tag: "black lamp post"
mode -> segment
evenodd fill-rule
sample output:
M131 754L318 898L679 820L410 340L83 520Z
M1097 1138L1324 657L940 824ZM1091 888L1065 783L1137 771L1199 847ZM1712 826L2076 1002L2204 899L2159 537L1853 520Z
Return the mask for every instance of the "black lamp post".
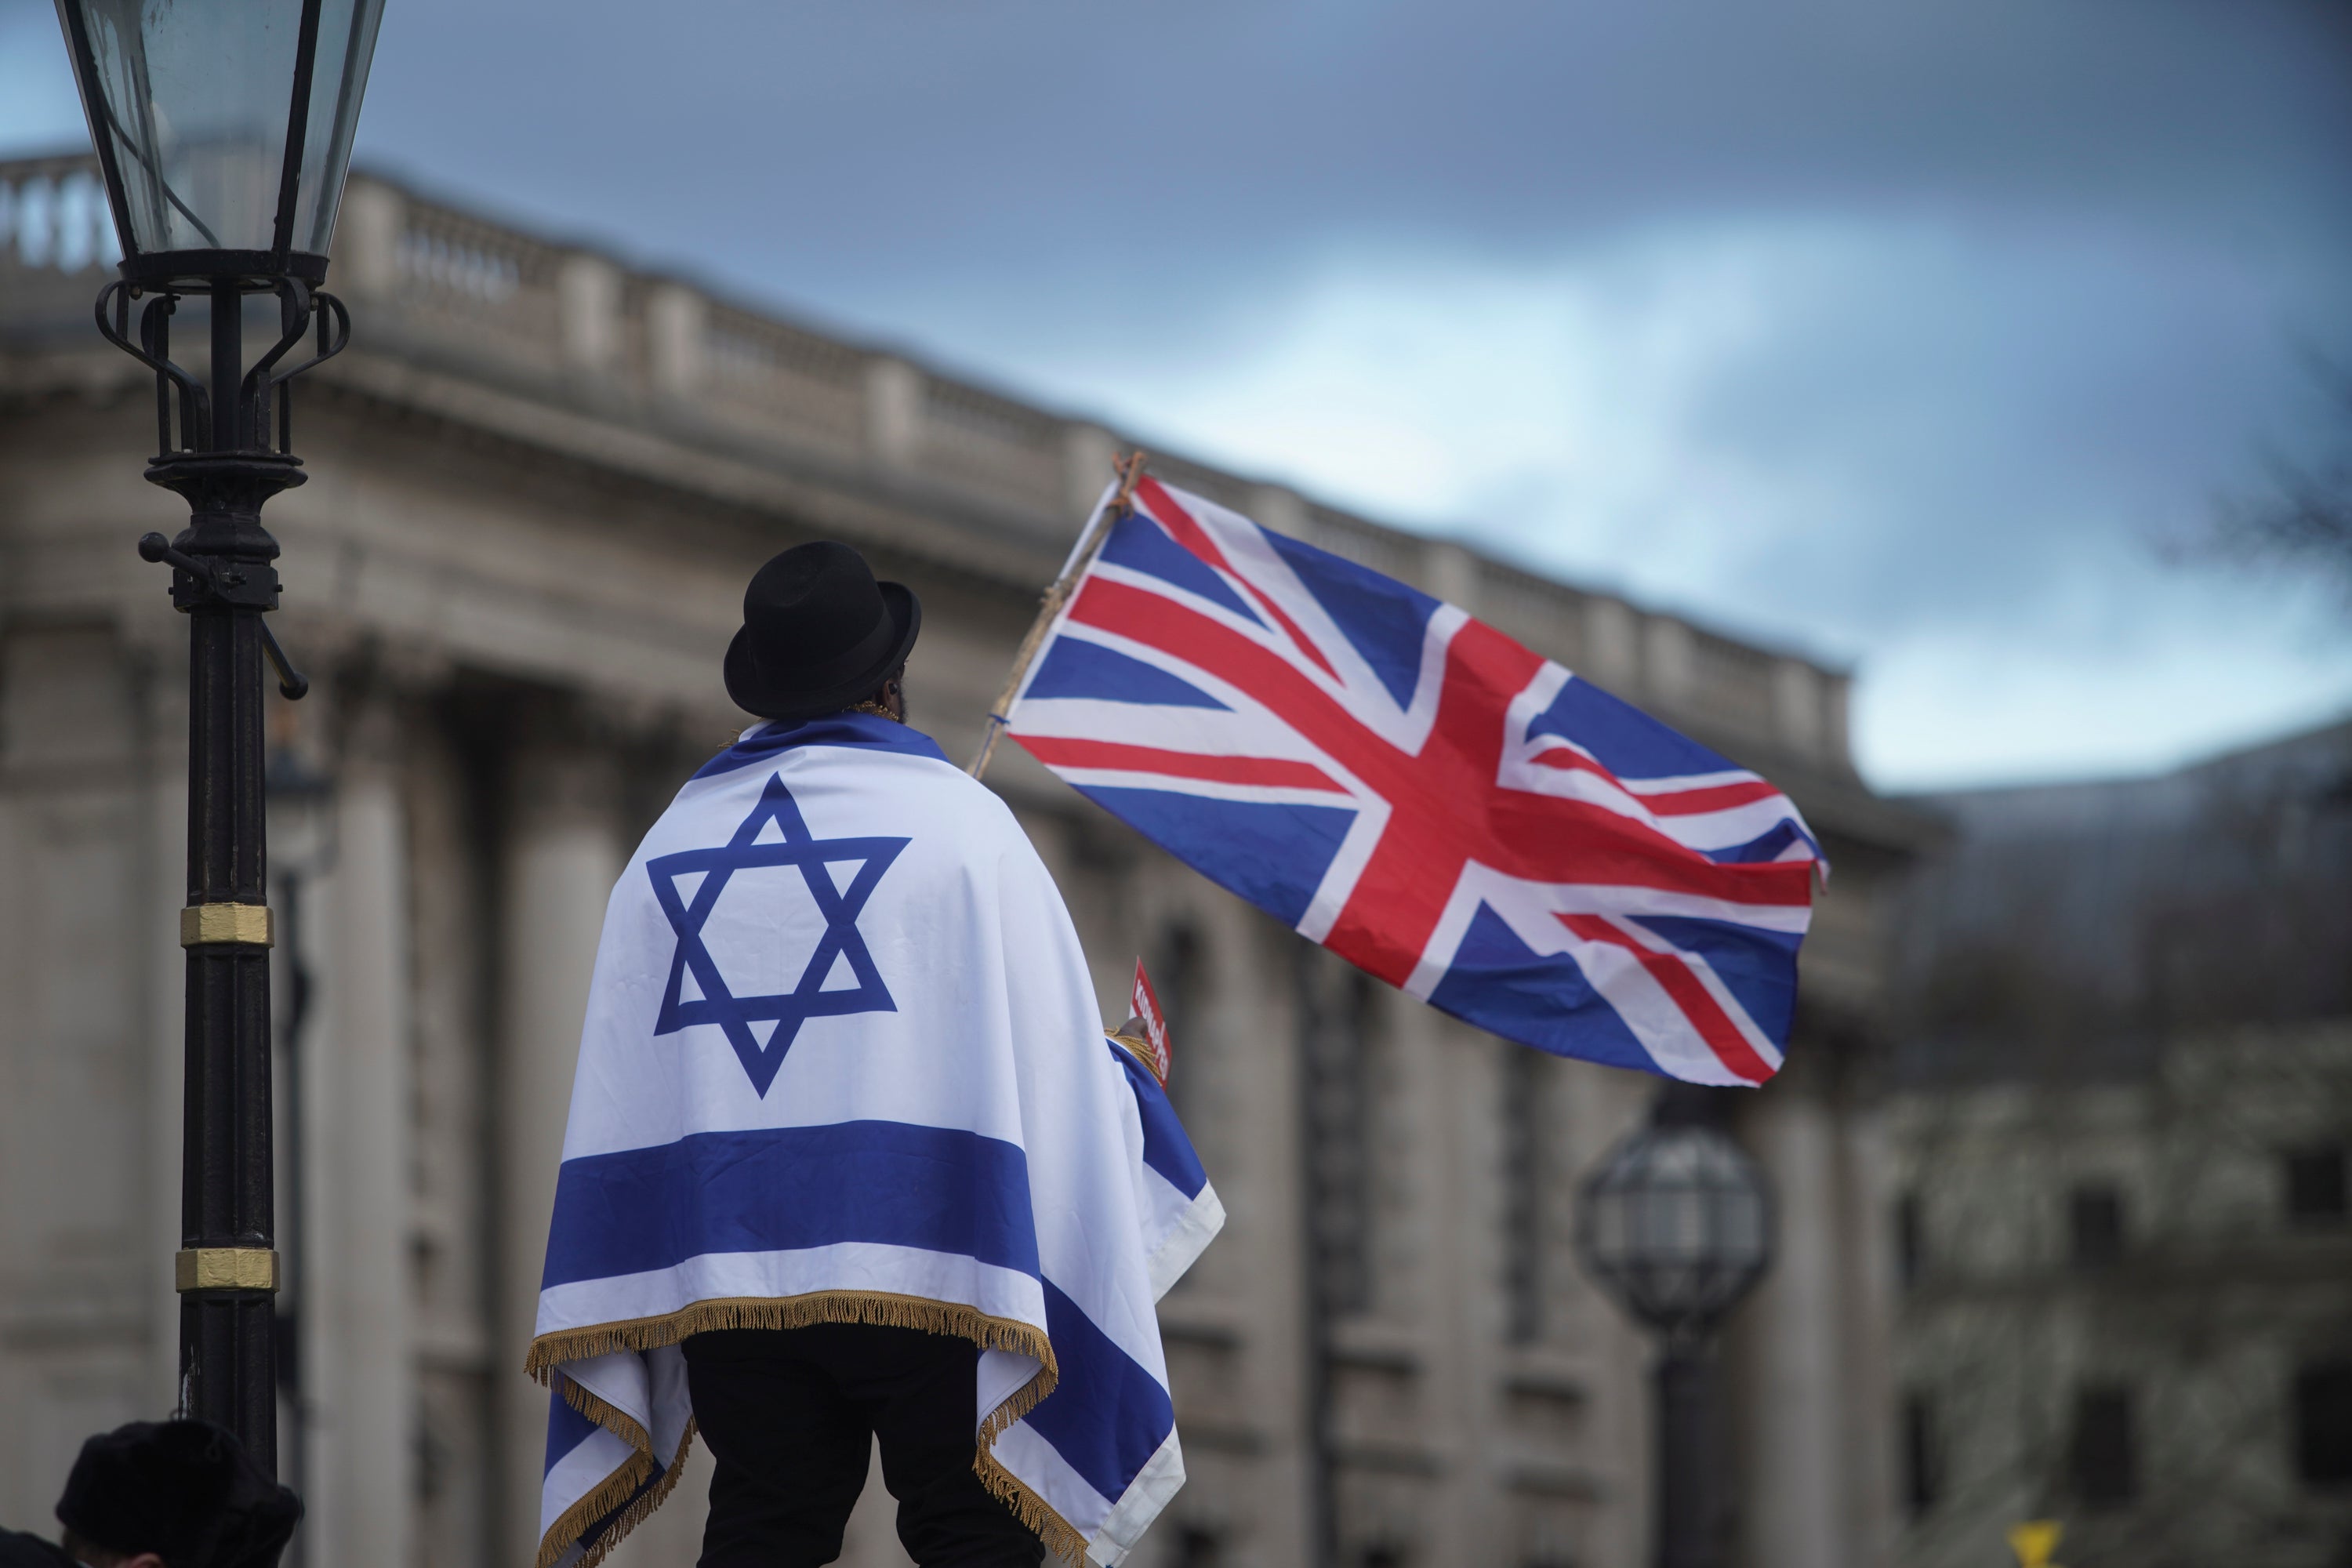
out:
M1715 1329L1765 1273L1772 1252L1772 1210L1765 1177L1751 1158L1718 1127L1717 1093L1676 1083L1660 1093L1651 1122L1619 1143L1582 1184L1577 1208L1578 1247L1589 1273L1634 1318L1658 1335L1655 1562L1659 1568L1719 1568L1724 1521L1715 1424L1717 1403L1710 1341Z
M261 1464L275 1470L274 1251L268 910L263 803L262 666L267 656L288 699L305 691L261 617L278 604L277 544L259 521L264 502L305 478L291 451L288 381L345 346L347 311L320 287L383 0L57 0L123 254L119 276L98 297L100 331L155 373L158 451L145 477L186 499L192 521L173 541L153 532L138 542L142 557L173 566L172 600L191 620L188 879L180 938L187 952L182 1247L174 1264L181 1302L179 1406L234 1430ZM170 323L184 299L209 303L209 360L198 375L172 362ZM243 326L248 298L276 304L271 346L247 364Z

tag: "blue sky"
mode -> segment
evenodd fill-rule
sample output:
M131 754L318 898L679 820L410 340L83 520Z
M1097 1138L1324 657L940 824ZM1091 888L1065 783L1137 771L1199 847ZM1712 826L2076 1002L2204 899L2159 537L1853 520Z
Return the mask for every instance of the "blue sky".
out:
M1606 5L1554 0L676 0L659 7L603 0L391 0L361 136L362 157L477 205L606 245L1230 465L1857 668L1856 746L1874 783L1900 789L2147 769L2352 710L2352 611L2314 583L2167 564L2159 548L2263 484L2270 467L2352 444L2309 369L2314 354L2352 355L2352 19L2340 5L2200 0L1786 0ZM0 147L53 146L81 134L48 0L0 0Z

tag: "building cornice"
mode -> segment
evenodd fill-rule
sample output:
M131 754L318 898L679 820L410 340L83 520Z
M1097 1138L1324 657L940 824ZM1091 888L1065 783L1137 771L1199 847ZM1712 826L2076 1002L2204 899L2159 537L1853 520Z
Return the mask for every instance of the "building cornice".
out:
M373 407L544 456L583 472L623 477L698 504L829 533L1024 601L1051 575L1123 441L1105 426L1047 410L885 349L848 341L588 246L560 243L362 171L348 190L331 284L350 298L359 327L352 351L313 374L303 392L311 407ZM1415 536L1177 454L1154 454L1163 476L1304 539L1433 591L1784 784L1822 831L1905 855L1937 837L1934 816L1876 797L1854 774L1846 729L1850 672L1641 606L1619 595L1559 583L1449 542ZM60 234L0 237L0 398L21 403L63 394L103 398L135 390L135 366L106 352L87 330L88 302L104 275L93 243ZM84 161L68 157L0 163L0 187L85 180ZM58 216L68 204L18 200L7 211Z

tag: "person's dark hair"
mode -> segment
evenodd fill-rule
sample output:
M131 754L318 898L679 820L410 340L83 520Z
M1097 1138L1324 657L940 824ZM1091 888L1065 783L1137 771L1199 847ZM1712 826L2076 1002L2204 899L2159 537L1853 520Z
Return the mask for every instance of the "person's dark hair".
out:
M888 689L895 684L902 684L907 666L902 659L898 664L882 677L873 689L856 700L845 705L844 711L869 711L887 712Z
M137 1554L118 1552L100 1545L80 1536L69 1526L62 1531L59 1548L65 1554L85 1568L116 1568Z

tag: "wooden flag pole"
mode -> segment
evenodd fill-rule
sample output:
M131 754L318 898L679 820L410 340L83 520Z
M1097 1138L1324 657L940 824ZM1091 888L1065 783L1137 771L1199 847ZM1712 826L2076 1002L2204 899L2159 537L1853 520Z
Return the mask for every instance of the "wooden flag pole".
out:
M967 773L976 779L983 775L999 738L1009 721L1009 710L1043 642L1076 585L1087 571L1112 528L1131 509L1133 490L1145 471L1146 454L1138 448L1117 464L1120 484L1111 503L1099 510L1065 571L1045 591L1036 616L1017 651L1003 688L988 715L983 741Z

